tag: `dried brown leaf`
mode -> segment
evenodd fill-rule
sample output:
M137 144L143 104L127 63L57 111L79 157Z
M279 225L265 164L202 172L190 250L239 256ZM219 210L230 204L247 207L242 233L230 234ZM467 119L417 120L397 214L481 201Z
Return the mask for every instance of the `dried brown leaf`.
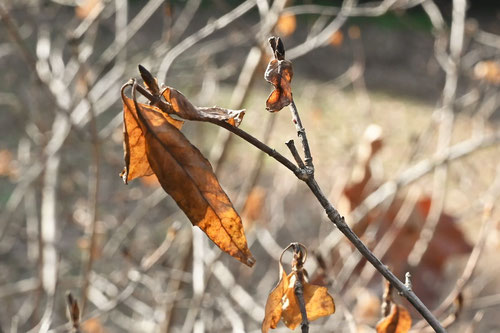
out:
M188 120L205 121L216 120L225 121L234 126L238 127L242 121L245 111L243 110L233 110L216 107L195 107L182 93L175 89L170 87L168 87L163 90L162 94L165 99L172 107L172 113L184 119Z
M209 162L203 156L170 121L164 113L154 107L134 102L134 109L127 105L130 100L124 99L124 112L136 120L143 137L143 147L138 149L141 156L145 154L149 167L156 175L163 189L172 197L194 225L200 227L216 245L229 254L247 265L252 266L255 261L248 248L241 220L218 181ZM145 166L141 165L143 171Z
M277 324L281 318L282 312L282 299L289 287L288 282L288 277L284 271L284 270L280 262L280 278L277 285L275 287L270 293L267 300L265 308L265 316L264 320L262 324L262 332L267 333L269 330L269 328L276 328Z
M295 288L302 288L304 302L308 320L313 321L321 317L335 313L335 306L333 298L328 293L327 288L320 286L311 284L306 281L307 272L302 268L306 258L303 252L297 245L305 249L304 246L298 243L293 243L283 251L282 256L285 251L291 247L296 251L292 263L293 272L288 275L284 272L280 257L279 267L280 273L280 280L277 285L270 293L267 300L265 310L265 317L262 326L262 332L267 333L270 328L275 328L280 319L291 329L295 329L302 321L302 316L298 300L295 292ZM300 284L297 284L297 279L300 279Z
M389 315L381 319L377 325L376 328L377 333L405 333L410 330L412 321L409 313L403 306L399 305L393 303Z
M335 306L333 298L330 296L326 287L310 284L303 279L302 283L304 290L304 301L308 320L313 321L321 317L335 313ZM299 305L296 297L294 293L294 288L295 282L298 276L294 271L288 277L289 283L288 288L283 299L283 311L282 315L283 321L287 327L293 330L302 322L302 318Z
M292 63L289 61L284 59L284 47L280 38L270 38L269 42L272 46L275 58L269 62L264 75L265 79L274 86L274 90L269 96L266 102L266 109L271 112L276 112L289 105L293 101L291 87L290 85L293 77L293 72Z
M125 96L122 90L122 98L124 111L123 114L124 119L123 123L124 145L124 153L125 167L120 175L126 184L131 180L139 177L152 175L153 173L146 155L146 145L144 136L138 122L136 108L133 100ZM174 126L179 129L182 127L183 122L175 119L164 113L156 107L143 104L140 104L143 108L151 110L162 115L165 120Z

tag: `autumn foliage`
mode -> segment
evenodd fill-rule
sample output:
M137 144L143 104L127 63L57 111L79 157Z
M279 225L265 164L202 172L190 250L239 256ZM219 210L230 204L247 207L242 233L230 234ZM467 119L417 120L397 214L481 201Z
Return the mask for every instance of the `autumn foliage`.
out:
M180 131L183 122L173 118L168 114L172 114L183 119L204 121L208 119L224 120L234 126L239 125L244 112L215 108L199 108L194 106L178 91L169 87L163 89L161 95L164 99L159 107L138 102L136 96L137 84L133 82L125 85L122 90L124 125L124 153L125 167L121 175L125 183L138 177L155 174L164 190L171 196L193 224L203 230L212 241L224 251L250 267L255 261L248 248L241 219L215 176L210 163L201 153ZM144 68L139 67L150 93L160 101L160 91L156 82ZM132 87L132 98L127 97L124 92L127 87Z

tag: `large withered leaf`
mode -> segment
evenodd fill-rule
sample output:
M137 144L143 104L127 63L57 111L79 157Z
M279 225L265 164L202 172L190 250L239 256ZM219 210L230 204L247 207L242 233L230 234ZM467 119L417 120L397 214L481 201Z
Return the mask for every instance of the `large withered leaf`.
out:
M410 330L412 321L409 313L403 306L392 303L390 313L385 317L380 320L377 324L376 329L377 333L406 333Z
M271 112L276 112L280 110L291 103L293 99L290 85L293 77L293 72L292 63L284 58L285 53L283 44L280 38L274 37L269 39L275 58L269 62L264 75L265 79L274 86L274 90L269 96L266 102L266 109Z
M127 184L129 181L139 177L152 175L153 173L146 155L146 145L144 136L138 122L137 113L134 102L133 100L125 96L122 88L123 115L124 151L125 168L121 174L123 181ZM143 108L151 110L162 115L167 122L179 129L182 127L183 122L174 119L157 108L149 105L141 104Z
M277 324L280 320L282 315L282 299L289 287L288 282L288 278L285 272L281 263L280 262L279 269L280 279L275 287L270 293L267 300L265 308L265 316L264 320L262 324L262 332L267 333L269 330L269 328L276 328Z
M332 297L330 296L326 287L310 284L303 279L302 281L304 296L304 301L308 320L313 321L321 317L335 313L335 305ZM288 287L282 301L283 303L283 311L282 315L283 321L287 327L293 330L302 322L302 318L297 298L294 293L294 287L295 281L298 277L297 273L293 272L288 275Z
M224 251L249 266L253 265L255 261L248 248L241 220L218 181L209 162L203 156L198 149L191 144L178 129L169 122L163 113L155 108L134 102L138 123L143 134L145 142L145 154L152 170L158 178L163 189L172 197L194 225L199 227L207 234L210 239Z
M165 99L172 107L172 112L181 118L189 120L205 121L214 120L218 120L225 121L234 126L238 127L242 120L245 113L245 110L233 110L216 107L198 107L193 105L182 93L175 89L170 87L168 87L163 90L162 94Z

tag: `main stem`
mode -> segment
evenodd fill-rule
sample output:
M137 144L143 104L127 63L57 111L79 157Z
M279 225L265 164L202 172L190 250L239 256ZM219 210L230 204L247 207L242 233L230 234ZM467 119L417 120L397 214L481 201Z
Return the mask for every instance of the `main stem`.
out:
M445 333L446 331L440 323L412 290L406 287L404 283L397 278L365 245L346 223L344 219L328 200L317 183L313 176L306 181L305 181L324 209L329 219L349 240L368 261L397 289L415 308L425 319L434 330L439 333Z

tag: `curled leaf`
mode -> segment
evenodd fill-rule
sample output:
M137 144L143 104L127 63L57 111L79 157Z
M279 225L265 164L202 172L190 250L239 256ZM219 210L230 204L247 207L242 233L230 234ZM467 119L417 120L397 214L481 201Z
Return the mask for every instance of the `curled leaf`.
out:
M165 99L172 107L172 113L184 119L191 120L203 121L218 120L225 121L234 126L239 126L245 113L245 110L233 110L216 107L195 107L182 93L175 89L170 87L168 87L163 90L162 94Z
M192 145L171 121L173 119L155 107L139 103L134 98L132 107L128 98L122 94L124 105L125 119L133 119L139 127L137 131L134 127L134 142L139 142L141 146L133 148L130 139L132 135L128 133L129 162L126 155L126 172L123 178L129 180L134 176L141 176L150 170L157 176L162 187L176 202L178 206L182 209L193 225L200 227L216 245L229 254L247 265L252 266L255 261L248 248L241 220L218 181L209 162L203 156L197 148ZM133 173L134 161L140 161L139 170ZM138 131L142 133L141 137Z
M266 102L266 109L271 112L276 112L289 105L293 101L291 88L290 84L293 76L292 62L284 59L285 50L280 38L278 37L273 37L269 39L275 58L269 62L264 75L265 79L274 86L274 90L269 96Z
M405 333L410 330L412 321L409 313L403 306L392 303L390 313L385 317L380 320L377 324L376 329L377 333Z

